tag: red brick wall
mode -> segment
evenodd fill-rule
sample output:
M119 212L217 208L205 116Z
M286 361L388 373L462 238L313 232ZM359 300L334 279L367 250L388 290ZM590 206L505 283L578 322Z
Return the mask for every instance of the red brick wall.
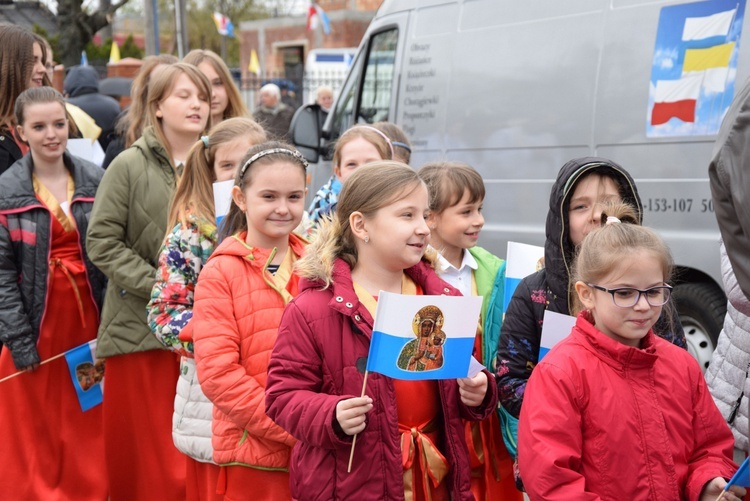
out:
M317 4L326 11L349 9L354 8L355 10L366 11L374 11L378 9L383 0L317 0Z
M317 37L316 33L306 30L306 24L265 29L265 49L258 48L259 40L257 31L240 31L241 42L240 49L240 66L243 72L243 76L247 76L247 68L249 63L251 51L255 48L261 64L266 72L273 73L283 71L283 61L280 52L274 49L274 43L297 41L307 41L304 58L309 50L317 48L357 47L361 40L369 24L369 21L344 20L331 20L331 34L327 36ZM317 39L321 41L320 45L316 44Z

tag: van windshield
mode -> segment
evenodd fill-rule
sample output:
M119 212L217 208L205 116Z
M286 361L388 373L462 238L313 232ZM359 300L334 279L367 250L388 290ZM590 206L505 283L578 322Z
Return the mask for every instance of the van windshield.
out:
M387 121L389 117L390 103L393 90L393 71L398 38L398 29L395 28L379 32L372 36L366 53L361 53L355 62L338 100L332 125L331 138L336 138L344 131L356 123L373 123L379 121Z

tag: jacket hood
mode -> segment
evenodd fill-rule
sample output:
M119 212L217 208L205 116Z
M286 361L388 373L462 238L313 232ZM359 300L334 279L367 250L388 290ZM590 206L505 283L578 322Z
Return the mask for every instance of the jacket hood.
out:
M568 288L572 264L576 250L569 238L568 213L570 199L579 180L590 173L598 173L612 178L618 185L622 201L635 207L640 222L643 217L641 202L634 181L628 172L616 163L608 159L597 157L584 157L570 160L560 170L551 190L549 210L546 222L545 265L548 294L547 301L557 303L554 311L571 312L568 294Z
M97 72L92 66L76 66L70 70L64 81L64 92L70 97L75 97L86 94L98 93L98 89L99 77Z
M209 260L221 255L230 256L234 256L248 261L252 263L258 263L257 266L264 267L271 260L276 253L276 249L268 249L250 246L245 242L246 232L242 232L226 238L216 247ZM289 243L291 251L298 257L303 255L306 245L306 241L292 232L289 237Z

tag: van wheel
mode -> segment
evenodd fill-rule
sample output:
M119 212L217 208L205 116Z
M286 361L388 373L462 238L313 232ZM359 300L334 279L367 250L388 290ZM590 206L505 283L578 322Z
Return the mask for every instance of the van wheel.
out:
M719 288L709 283L685 283L675 287L673 294L678 312L684 331L689 352L698 362L703 372L708 368L721 330L726 312L726 297Z

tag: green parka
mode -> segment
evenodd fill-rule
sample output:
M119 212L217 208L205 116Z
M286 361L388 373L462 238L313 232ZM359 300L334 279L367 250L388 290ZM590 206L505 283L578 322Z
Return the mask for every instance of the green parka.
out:
M109 278L98 335L97 357L105 357L164 348L148 327L146 307L155 281L158 254L166 233L169 205L176 185L177 175L165 148L158 140L151 126L143 131L143 136L114 160L108 168L101 182L94 205L87 234L87 248L91 261Z

